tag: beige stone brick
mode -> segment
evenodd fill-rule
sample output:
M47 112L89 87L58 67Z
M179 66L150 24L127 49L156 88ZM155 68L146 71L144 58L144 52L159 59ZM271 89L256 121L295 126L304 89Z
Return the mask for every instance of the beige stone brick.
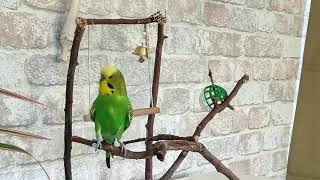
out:
M230 14L229 10L224 4L210 3L206 2L204 5L203 20L205 24L212 26L224 27L228 25L229 23Z
M188 113L186 114L181 116L180 121L180 123L178 127L176 127L179 134L179 135L184 136L188 136L192 135L198 125L203 119L207 114L208 113ZM201 134L201 138L209 137L211 135L210 133L210 129L211 123L208 123L208 124L202 132Z
M288 151L284 150L280 151L278 151L273 154L273 163L272 170L274 171L278 171L286 168L287 167L288 159Z
M252 75L253 73L252 74L253 69L252 64L250 61L246 60L240 60L242 61L237 61L233 63L234 65L234 77L235 75L234 79L237 80L241 79L242 76L246 74L248 75Z
M112 4L112 0L87 0L85 1L80 1L80 12L87 14L99 15L104 16L110 16L115 8L113 2Z
M285 92L285 82L281 81L271 81L266 89L264 97L264 101L267 102L271 102L275 101L284 100L285 98L284 94Z
M185 112L189 109L190 101L189 103L190 96L190 92L188 89L180 88L175 88L173 89L162 89L163 94L161 100L161 112L165 114L181 114Z
M275 15L274 13L269 11L264 11L266 12L261 12L257 13L258 24L257 27L258 31L269 33L272 33L274 30L275 29L274 24L276 24L276 20Z
M262 103L263 94L264 94L263 90L264 88L264 84L261 83L256 81L249 81L243 85L239 91L237 95L231 103L234 105L245 105L254 104L258 104Z
M208 74L208 65L207 61L205 61L197 59L193 59L171 58L163 58L163 61L161 69L160 82L205 82L203 81L208 82L207 80Z
M257 106L259 107L254 107L249 110L249 128L256 129L256 128L260 128L268 126L270 121L270 109L268 107L264 106Z
M289 13L302 14L303 14L304 9L305 5L305 1L303 0L292 0L288 1L276 0L270 0L268 4L268 8L269 10L280 11L284 11Z
M271 118L273 121L275 125L288 124L292 123L293 119L292 112L293 114L293 104L291 103L277 103L273 105L271 109Z
M250 171L252 167L251 168L251 163L249 159L245 159L247 160L242 160L229 163L228 165L229 169L237 175L249 175L250 173Z
M298 61L293 59L294 60L277 60L272 62L272 75L273 79L279 80L290 79L296 79L298 68L299 63Z
M211 133L214 135L225 135L242 131L247 128L248 121L248 117L246 113L244 111L240 110L230 112L230 111L225 110L225 112L222 112L216 115L215 119L211 124Z
M284 57L293 57L297 58L301 57L301 53L300 55L301 49L301 39L299 38L287 38L285 39L284 40Z
M273 150L279 147L281 142L281 129L277 127L271 126L267 128L264 133L264 141L263 150Z
M263 155L259 155L253 159L252 164L252 174L256 176L262 176L266 175L272 171L272 165L273 161L272 154L261 154Z
M0 3L0 7L3 7L11 9L17 9L18 8L18 4L17 0L1 0Z
M248 32L255 32L257 28L257 16L254 10L238 8L234 8L232 9L231 20L231 29Z
M0 32L2 32L0 36L0 46L4 48L8 48L9 47L26 49L31 48L38 48L42 49L48 47L49 31L49 26L44 22L36 15L28 13L16 12L0 12L0 23L2 24L0 28Z
M65 63L61 63L55 62L56 56L41 56L35 55L25 61L25 72L28 79L30 83L37 85L42 85L46 86L53 85L61 85L65 84L66 80L67 71L68 65Z
M261 57L272 57L272 58L281 56L282 48L282 44L281 39L277 38L270 37L266 36L250 36L246 38L245 47L245 54L246 56Z
M39 8L54 10L59 11L65 11L67 8L68 4L67 4L68 2L64 0L33 0L26 0L27 3L32 6Z
M271 79L272 71L272 64L270 60L254 60L252 66L252 75L253 79L257 80L266 81L267 81Z
M261 9L265 7L265 0L247 0L246 3L248 7L254 8Z
M104 26L102 27L102 31L101 48L104 49L119 51L133 51L134 49L137 45L141 45L140 40L142 38L143 26L137 26L119 25L116 25L112 26Z
M275 28L276 31L281 34L291 34L293 29L292 23L292 19L287 15L281 14L275 14L276 21Z
M170 27L169 33L170 35L167 40L169 44L170 45L166 46L166 52L169 54L183 54L188 55L192 54L194 45L194 41L193 37L194 37L193 31L188 28Z
M297 88L296 88L298 85L297 80L293 79L295 80L290 80L286 82L285 89L285 100L290 101L295 101L296 99L297 94L296 93Z
M225 137L217 139L214 139L208 142L206 142L204 143L210 152L214 152L215 156L220 160L229 159L233 157L235 155L236 151L237 144L239 140L238 137L234 136L230 137Z
M238 147L238 153L241 155L245 155L257 153L261 151L262 147L263 140L262 136L260 132L251 132L246 134L240 135L240 137Z
M232 74L231 67L229 61L225 60L210 60L209 62L209 66L212 72L213 79L218 82L224 82L231 81L232 79Z
M292 131L292 127L290 126L281 126L281 146L284 147L288 147L290 144Z
M188 1L182 0L168 1L168 2L168 14L170 14L169 19L169 21L174 22L183 22L194 23L198 23L200 19L200 3L196 0L186 0Z
M303 30L304 18L301 16L294 16L293 19L293 35L298 36L296 37L301 37L302 35Z
M241 55L243 51L242 49L241 36L242 35L231 33L224 33L212 31L200 30L195 34L196 42L196 44L195 49L197 53L207 55L222 55L226 56L237 57Z

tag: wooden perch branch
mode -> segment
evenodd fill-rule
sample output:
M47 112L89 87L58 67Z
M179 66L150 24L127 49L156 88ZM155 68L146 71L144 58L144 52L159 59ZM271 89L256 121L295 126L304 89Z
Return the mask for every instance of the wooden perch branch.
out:
M224 109L229 105L230 105L231 100L235 97L241 87L245 82L249 80L249 76L248 75L244 75L237 83L233 90L232 91L224 102L218 106L214 106L214 107L209 113L200 123L197 127L193 135L193 137L199 137L201 133L205 127L213 118L217 113ZM182 151L176 160L173 164L168 170L160 179L162 180L166 180L170 178L184 160L188 153L188 151L184 151L186 150ZM219 172L223 173L223 170L217 168L217 169ZM209 75L212 80L211 74L210 72ZM232 178L232 180L237 179L239 178ZM230 176L228 175L224 174L228 177Z
M166 152L174 150L182 150L194 152L198 152L206 159L220 172L226 175L230 179L239 179L226 167L212 154L211 154L203 144L198 142L194 142L187 140L169 140L167 141L161 141L151 145L146 151L135 152L127 150L126 154L126 158L131 159L143 159L150 158L156 156L160 161L164 161ZM105 151L110 152L114 155L124 157L124 153L121 153L121 149L112 145L104 145L101 149ZM75 136L73 136L71 141L75 142L90 146L97 141L92 141ZM183 138L187 139L188 137Z
M159 134L159 135L149 138L140 138L133 140L131 140L123 142L125 144L129 144L133 143L140 142L148 140L152 141L169 140L181 140L196 141L196 139L194 137L190 136L186 137L182 137L169 134Z
M141 19L82 19L89 25L93 25L110 24L108 25L115 24L145 24L152 23L156 23L160 20L156 20L150 17L149 18ZM165 21L165 17L161 17L161 21Z
M135 109L133 113L134 118L135 117L138 116L142 116L147 115L160 113L160 108L158 107L151 107L151 108Z

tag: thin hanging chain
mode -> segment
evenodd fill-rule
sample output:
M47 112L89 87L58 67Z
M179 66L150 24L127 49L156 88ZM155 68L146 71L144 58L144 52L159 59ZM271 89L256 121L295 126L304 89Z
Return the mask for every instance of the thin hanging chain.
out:
M88 105L89 109L89 113L90 115L91 101L91 85L90 70L90 66L91 62L90 55L90 26L88 26L88 49L87 54L88 52L87 56L88 60L87 58L88 67L87 72L88 70L88 85L89 87L88 92L89 90L88 94L89 93L88 97L89 107Z
M150 51L149 40L147 26L145 23L144 28L146 41L147 53L148 68L149 80L149 85L150 97L150 101L152 108L153 106L153 101L152 90L151 75L150 62L151 60L150 55ZM150 28L150 23L149 26Z

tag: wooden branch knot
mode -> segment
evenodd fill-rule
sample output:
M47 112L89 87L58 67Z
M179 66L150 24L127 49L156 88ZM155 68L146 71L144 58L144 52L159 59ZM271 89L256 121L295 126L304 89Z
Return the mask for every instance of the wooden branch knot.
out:
M83 18L79 17L78 16L75 20L76 24L82 29L87 25L87 20Z
M157 157L157 159L161 161L162 162L164 162L165 157L166 153L167 146L166 144L161 142L158 142L154 144L155 148L153 149L157 149L157 152L155 153Z

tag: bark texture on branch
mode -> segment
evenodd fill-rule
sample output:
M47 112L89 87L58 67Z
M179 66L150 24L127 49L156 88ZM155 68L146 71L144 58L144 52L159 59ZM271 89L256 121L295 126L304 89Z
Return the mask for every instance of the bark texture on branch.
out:
M196 141L193 136L186 137L182 137L169 134L159 134L159 135L149 138L140 138L133 140L125 141L122 143L127 144L128 144L140 142L148 140L152 141L169 140L181 140Z
M139 19L83 19L86 23L88 25L95 25L110 24L108 25L115 24L142 24L157 23L159 20L154 19L150 17L149 18ZM165 21L165 17L161 17L160 20L161 21Z
M71 53L68 71L67 76L66 92L65 111L65 126L64 139L65 143L64 152L64 159L65 175L65 179L68 180L72 180L71 161L71 155L72 143L71 139L72 133L72 111L73 95L73 91L74 79L75 69L78 63L77 61L78 57L78 53L80 45L81 40L85 29L84 26L82 26L78 24L75 31L75 36L73 42L72 48L71 49Z
M156 107L157 105L157 101L159 85L160 74L161 60L162 49L164 40L167 37L163 35L164 29L164 22L159 20L158 25L158 34L156 50L155 59L154 73L153 77L152 90L152 102L150 102L150 107ZM155 115L153 114L152 114L148 116L148 121L146 125L147 132L146 137L147 137L146 142L146 149L148 150L149 146L153 145L152 144L152 138L151 140L149 139L153 137L153 128ZM147 180L151 180L153 179L152 174L152 158L147 158L145 164L145 179Z

